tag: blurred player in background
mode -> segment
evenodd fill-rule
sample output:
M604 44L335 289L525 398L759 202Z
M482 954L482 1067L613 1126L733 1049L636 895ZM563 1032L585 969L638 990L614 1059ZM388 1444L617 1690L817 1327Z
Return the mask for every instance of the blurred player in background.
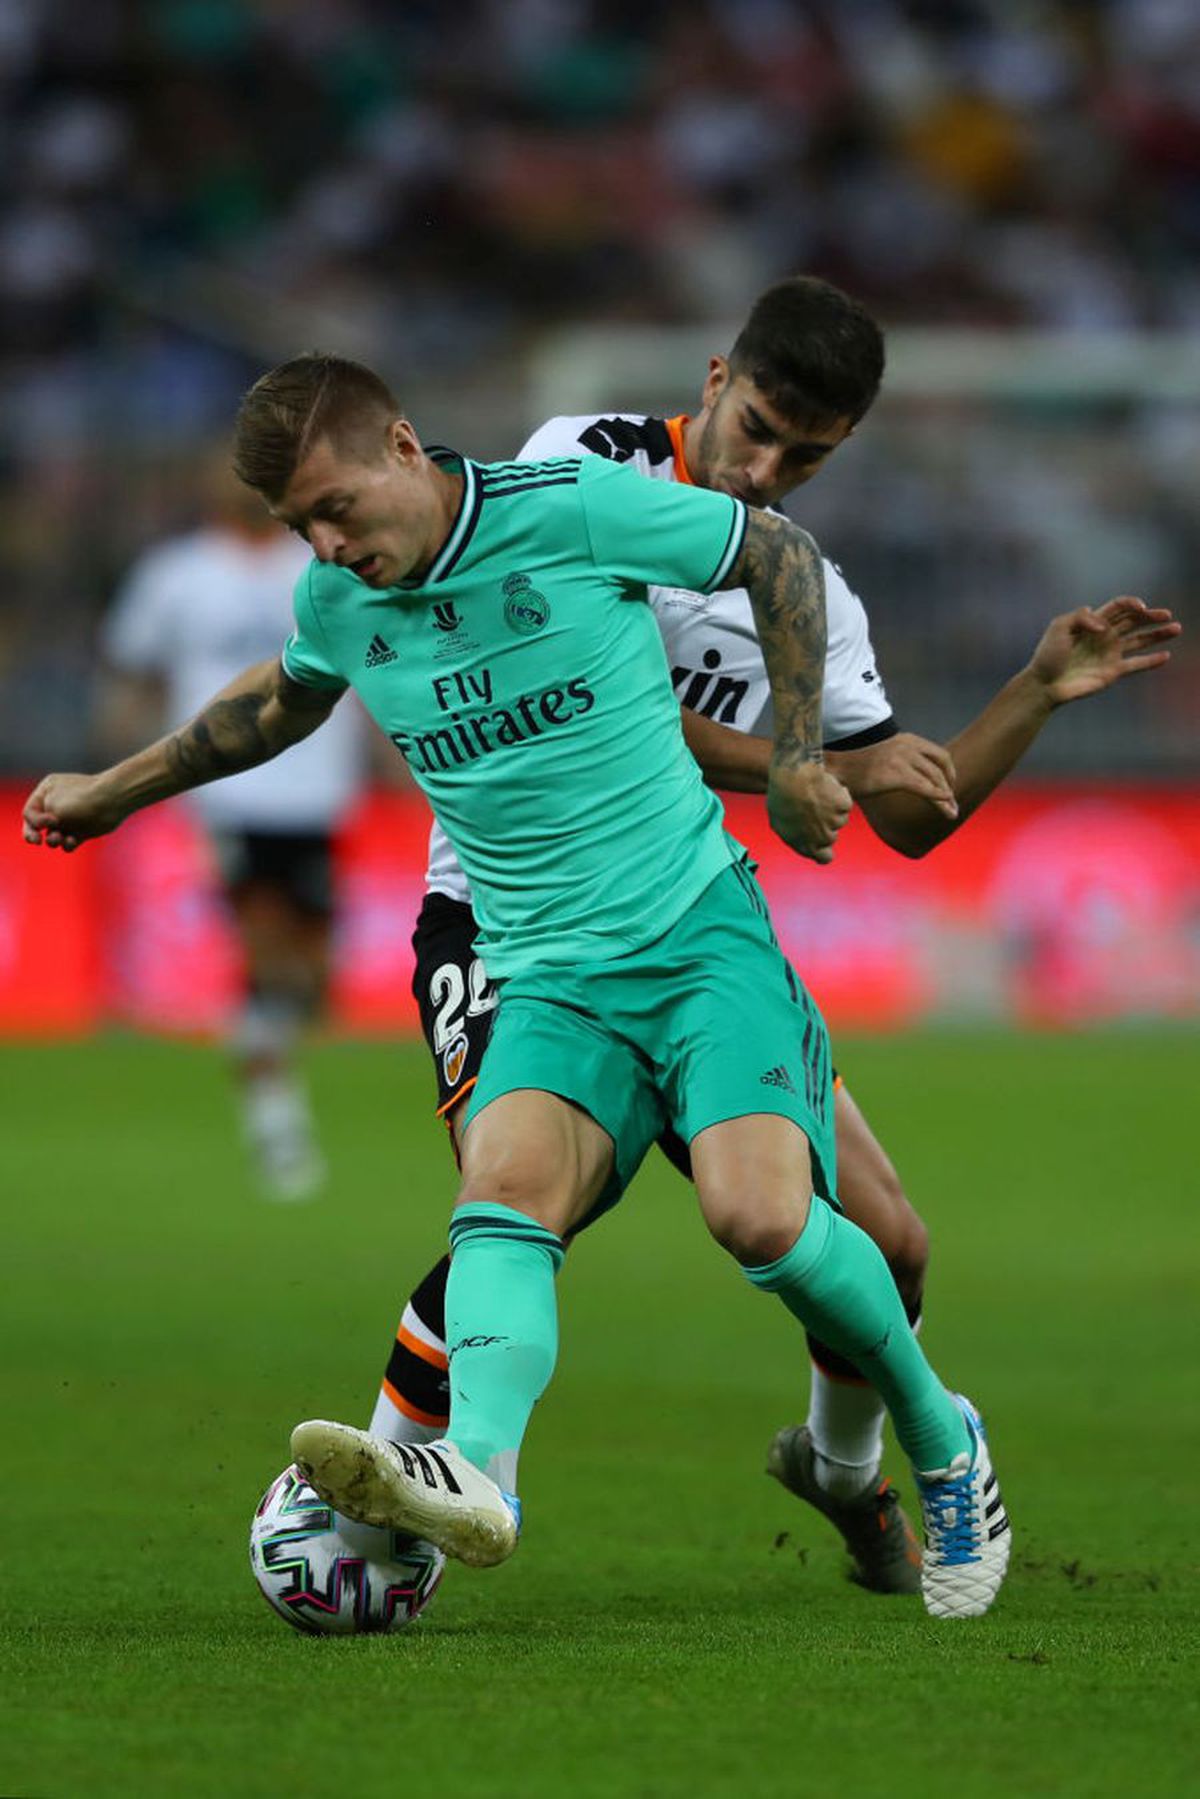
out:
M711 358L698 414L665 419L628 414L554 418L536 431L519 453L524 461L594 453L633 466L652 479L717 489L760 507L773 507L817 473L874 402L885 362L880 329L859 304L826 282L799 276L772 287L758 299L728 358ZM1179 630L1167 612L1122 599L1054 619L1025 667L946 748L900 731L875 664L866 611L834 565L824 563L828 641L821 711L826 759L880 838L904 856L921 856L953 832L1012 769L1057 707L1168 659L1161 645ZM811 1392L807 1423L780 1430L770 1448L768 1470L840 1529L860 1583L881 1593L917 1591L919 1550L892 1483L880 1478L885 1408L854 1366L810 1332ZM770 690L748 595L740 588L708 597L669 588L651 588L650 599L665 645L689 745L712 787L765 793L773 724ZM456 1136L487 1044L496 997L473 947L477 932L469 886L444 833L434 825L425 899L414 937L417 999L437 1071L439 1110ZM839 1076L835 1096L839 1194L848 1216L875 1239L888 1262L911 1323L920 1322L929 1237L882 1145ZM445 1429L447 1396L444 1296L448 1257L414 1289L403 1314L371 1422L372 1431L395 1442L428 1442ZM662 1145L685 1173L682 1145Z
M293 747L286 757L196 791L188 801L203 822L212 845L245 960L245 991L229 1037L247 1143L265 1193L279 1200L302 1200L318 1192L326 1173L293 1054L303 1026L320 1015L327 984L333 902L331 836L362 782L366 744L365 721L354 703L337 709L324 730ZM232 474L224 448L205 467L210 512L203 526L147 548L127 573L102 627L101 646L107 670L100 706L99 732L105 752L113 756L192 716L204 701L248 665L275 653L291 625L291 591L310 557L307 548L283 530Z

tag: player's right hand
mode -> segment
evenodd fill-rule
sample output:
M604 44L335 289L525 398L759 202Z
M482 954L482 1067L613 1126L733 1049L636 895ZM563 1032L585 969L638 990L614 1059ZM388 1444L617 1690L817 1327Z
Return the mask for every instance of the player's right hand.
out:
M896 792L913 794L925 800L952 822L957 820L959 812L955 791L956 772L951 754L943 745L907 732L900 732L876 744L858 750L833 752L835 772L846 783L856 801Z
M768 815L772 828L797 854L821 864L832 863L836 837L848 819L853 803L849 790L820 762L807 762L796 765L782 765L772 762L768 776L767 799Z
M71 852L86 840L106 834L119 826L126 814L105 790L100 777L70 773L56 773L44 777L30 795L23 810L23 838L28 843Z

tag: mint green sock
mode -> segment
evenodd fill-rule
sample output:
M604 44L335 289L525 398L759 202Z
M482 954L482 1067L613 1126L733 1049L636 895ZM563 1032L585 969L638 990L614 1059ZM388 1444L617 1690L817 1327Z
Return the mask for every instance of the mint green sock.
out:
M928 1471L946 1467L958 1453L972 1445L962 1412L932 1371L912 1331L888 1266L873 1239L815 1195L807 1223L793 1247L773 1264L743 1270L755 1286L777 1293L787 1307L812 1333L857 1365L887 1405L898 1440L917 1470Z
M554 1279L563 1259L563 1244L556 1235L518 1211L497 1203L461 1206L452 1217L450 1231L452 1254L445 1301L451 1399L448 1438L469 1460L511 1491L515 1485L516 1459L532 1409L552 1376L557 1354L557 1315Z

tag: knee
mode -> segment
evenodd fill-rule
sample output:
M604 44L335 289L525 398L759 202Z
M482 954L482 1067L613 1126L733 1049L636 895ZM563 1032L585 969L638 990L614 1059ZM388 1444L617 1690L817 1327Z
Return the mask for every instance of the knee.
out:
M706 1210L706 1222L715 1241L743 1267L762 1267L777 1261L793 1247L807 1219L808 1202L792 1198L758 1206L748 1206L743 1197L710 1195Z

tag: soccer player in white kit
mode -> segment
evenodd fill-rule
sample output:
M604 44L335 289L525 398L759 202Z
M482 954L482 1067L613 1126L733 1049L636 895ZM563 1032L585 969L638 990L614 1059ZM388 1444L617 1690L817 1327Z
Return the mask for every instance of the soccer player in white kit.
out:
M247 982L229 1037L247 1142L266 1195L287 1201L312 1197L324 1181L324 1163L313 1134L307 1095L294 1064L294 1048L303 1026L320 1013L326 988L333 903L331 836L363 782L366 746L365 720L353 704L336 709L325 729L295 745L284 757L198 790L187 799L210 839L243 951ZM212 467L210 516L203 526L150 546L129 569L102 624L101 647L108 670L102 710L107 747L126 747L161 728L180 724L246 666L276 653L291 624L291 592L310 552L276 524L229 470L225 453Z
M632 465L650 479L701 485L768 507L813 476L871 406L883 372L883 345L878 326L858 304L825 282L799 277L770 288L756 303L729 357L711 358L700 411L694 418L607 414L551 419L523 445L521 461L589 453ZM877 669L865 609L835 566L825 561L827 652L821 717L827 761L882 839L904 855L922 855L951 833L1011 770L1056 707L1167 659L1159 645L1178 630L1167 614L1124 599L1054 619L1027 666L946 749L899 730ZM882 1402L853 1365L809 1334L812 1380L808 1422L779 1431L769 1450L768 1471L836 1524L850 1550L856 1581L878 1592L917 1592L920 1550L891 1481L879 1479L885 1411ZM745 590L706 595L652 587L648 595L663 637L688 741L710 784L725 790L764 792L773 721L769 683ZM455 1132L481 1063L497 998L471 945L476 934L469 885L443 832L433 827L425 899L414 939L417 961L414 988L437 1073L439 1112ZM920 1319L929 1238L889 1159L839 1077L835 1101L839 1190L847 1214L878 1241L912 1323ZM396 1442L427 1442L444 1430L447 1401L443 1300L448 1260L444 1258L416 1288L405 1306L370 1429ZM665 1138L660 1146L686 1172L684 1146Z

